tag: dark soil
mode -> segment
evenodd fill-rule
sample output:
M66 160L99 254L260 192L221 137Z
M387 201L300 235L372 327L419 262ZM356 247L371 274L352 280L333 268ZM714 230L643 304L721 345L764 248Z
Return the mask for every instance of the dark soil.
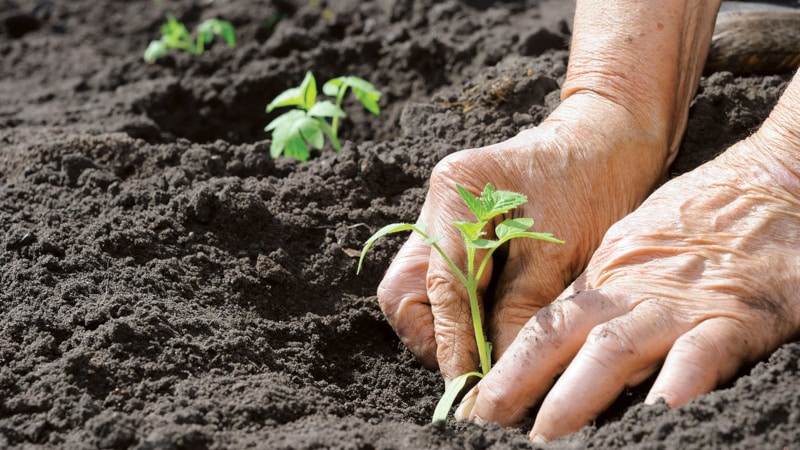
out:
M362 276L355 277L356 253L371 233L388 222L415 221L433 165L448 153L505 139L539 122L556 104L566 65L572 1L397 0L345 1L269 0L0 0L0 427L0 448L399 448L529 448L525 430L427 422L443 387L438 374L422 369L383 320L373 291L402 237L377 245ZM641 406L641 390L632 390L592 426L554 444L565 447L715 448L780 448L800 442L800 343L794 342L741 373L734 382L679 409ZM298 83L309 69L321 80L344 74L360 75L383 89L383 115L374 118L349 102L342 154L315 152L309 163L270 158L264 106L280 91ZM764 119L787 82L788 76L741 77L721 72L703 80L674 173L685 172L753 131ZM233 50L217 44L201 57L174 53L149 66L140 58L149 41L157 37L167 11L192 28L207 17L225 18L237 26L239 45Z

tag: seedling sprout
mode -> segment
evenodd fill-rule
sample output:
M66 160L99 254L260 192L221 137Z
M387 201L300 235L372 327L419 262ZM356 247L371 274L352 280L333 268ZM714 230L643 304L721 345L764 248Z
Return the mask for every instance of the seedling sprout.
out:
M203 53L207 44L211 43L215 36L221 36L229 47L234 47L236 43L234 26L229 22L213 18L206 20L199 24L196 31L196 38L193 38L184 24L176 19L171 15L167 15L167 22L161 27L162 37L158 40L151 41L144 53L144 60L150 64L173 49L186 51L195 55L199 55Z
M380 114L378 103L382 94L369 82L361 78L353 76L345 76L334 78L325 83L322 89L324 94L334 98L335 102L329 100L317 101L317 87L315 77L311 72L307 72L300 86L288 89L280 94L267 105L266 112L270 114L275 108L291 106L296 108L283 113L273 120L265 127L265 131L272 131L272 140L270 152L273 157L283 155L305 161L310 157L309 146L320 150L324 146L326 134L335 152L341 151L341 145L338 136L339 121L347 116L341 106L346 93L349 88L365 109L376 115Z
M459 229L467 251L467 269L464 273L441 248L438 244L440 237L432 237L427 234L425 224L394 223L383 227L366 241L359 260L357 272L360 272L367 251L378 239L389 234L406 231L416 232L441 255L468 291L471 315L480 362L480 371L472 371L456 377L449 385L437 405L432 421L445 420L456 398L470 377L483 378L491 369L491 343L486 340L481 319L477 293L478 282L481 278L493 253L504 244L514 238L531 238L556 243L564 243L549 233L540 233L528 231L533 225L534 220L530 218L507 218L495 227L493 235L496 239L489 239L484 229L496 217L504 214L527 202L527 197L522 194L510 191L495 190L491 184L487 184L480 196L476 197L458 184L456 189L470 210L478 218L476 222L456 221L451 223ZM480 262L475 259L477 250L486 250Z

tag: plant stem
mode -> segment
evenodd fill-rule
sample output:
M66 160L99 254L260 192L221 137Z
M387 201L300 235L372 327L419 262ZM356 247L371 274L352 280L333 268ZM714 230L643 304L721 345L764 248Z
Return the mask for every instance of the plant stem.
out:
M486 342L484 334L477 296L477 288L478 282L474 268L475 249L468 246L468 280L466 286L469 294L470 308L474 330L482 372L485 376L491 368L491 364L490 355L488 355Z
M331 128L325 120L320 118L316 118L322 129L329 137L334 148L337 153L341 151L341 146L335 132ZM336 118L333 119L335 122Z
M343 83L337 93L336 100L336 106L341 109L341 105L345 94L347 89L347 85ZM339 117L333 117L332 121L332 125L333 135L335 138L338 134L338 125Z

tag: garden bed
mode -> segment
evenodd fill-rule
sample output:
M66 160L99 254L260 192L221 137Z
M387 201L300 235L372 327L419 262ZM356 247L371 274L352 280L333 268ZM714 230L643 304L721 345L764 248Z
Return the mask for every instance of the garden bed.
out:
M389 239L374 248L364 274L355 277L357 254L366 238L385 223L416 220L434 164L449 153L506 139L542 120L557 104L566 65L573 1L395 0L340 1L276 0L46 1L0 0L0 397L0 447L103 448L401 448L529 448L525 428L507 429L453 423L427 423L444 386L438 374L421 368L384 321L373 294L402 237ZM767 359L747 368L730 384L679 409L641 405L643 388L630 390L593 425L557 443L565 447L782 448L800 440L800 342L784 345ZM342 74L362 76L384 91L378 118L346 102L350 117L342 125L343 152L315 152L307 163L270 158L265 105L282 90L298 84L308 69L322 81ZM753 131L769 112L789 80L788 76L737 77L721 72L704 79L692 107L688 131L672 173L687 171ZM201 56L174 53L148 65L141 58L169 11L192 28L204 18L217 17L233 22L239 42L233 50L218 44Z

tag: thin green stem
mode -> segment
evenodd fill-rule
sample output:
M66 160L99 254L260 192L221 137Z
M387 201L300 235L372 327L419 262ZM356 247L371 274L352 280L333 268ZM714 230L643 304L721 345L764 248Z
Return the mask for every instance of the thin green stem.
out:
M334 148L337 153L341 151L341 146L339 141L335 133L324 119L320 118L316 118L322 129L329 137Z
M337 93L336 100L336 106L341 110L341 105L345 94L347 89L347 85L343 83ZM333 117L332 122L332 127L334 135L338 137L338 131L339 117Z
M488 354L486 340L484 334L477 296L478 278L476 278L476 274L474 270L475 260L475 248L467 245L468 263L468 281L466 284L469 296L470 308L476 342L478 349L481 368L484 375L488 373L491 368L491 360Z

